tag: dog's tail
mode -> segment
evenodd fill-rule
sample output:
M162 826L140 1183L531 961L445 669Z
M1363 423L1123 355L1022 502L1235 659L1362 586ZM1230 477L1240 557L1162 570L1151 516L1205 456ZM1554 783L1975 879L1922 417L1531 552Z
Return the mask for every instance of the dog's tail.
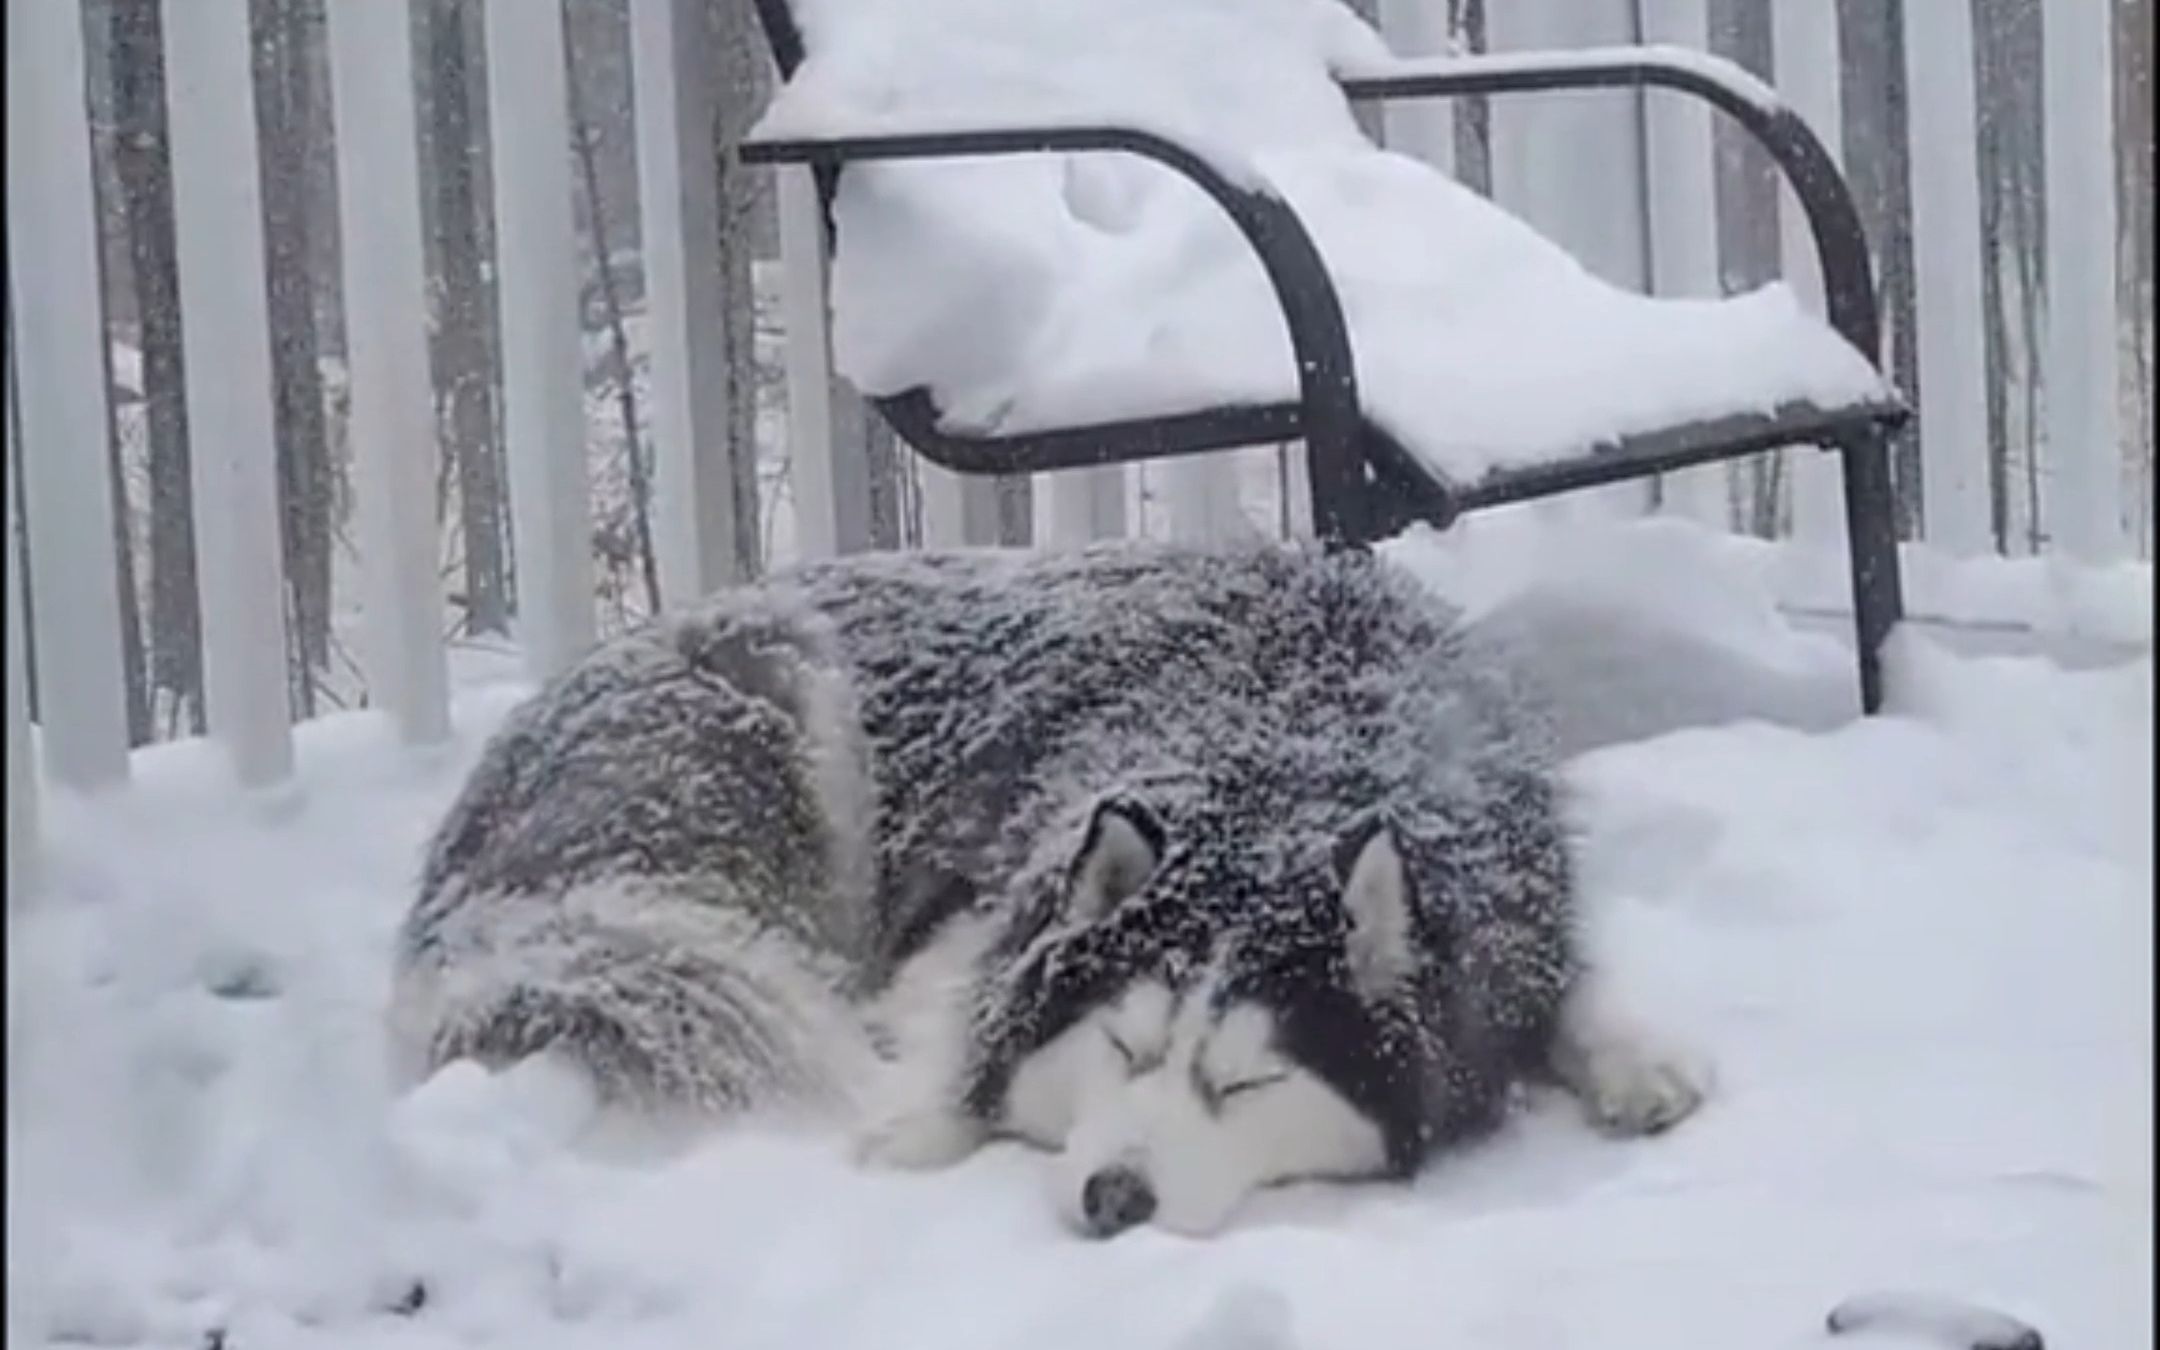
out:
M732 1113L780 1102L839 1104L861 1080L871 1045L845 994L843 967L804 934L745 910L672 894L666 883L628 879L575 885L562 894L464 894L421 932L409 924L399 947L390 1021L397 1068L410 1079L462 1058L496 1069L545 1050L564 1055L588 1072L603 1101L645 1109Z

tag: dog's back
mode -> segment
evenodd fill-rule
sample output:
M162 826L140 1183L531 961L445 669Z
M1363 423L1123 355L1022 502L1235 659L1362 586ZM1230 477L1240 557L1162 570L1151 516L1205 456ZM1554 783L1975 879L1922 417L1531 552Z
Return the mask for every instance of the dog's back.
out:
M1542 784L1552 765L1545 739L1499 662L1470 646L1451 606L1372 556L1264 544L1211 549L1124 542L1065 553L984 551L855 559L807 567L786 580L833 623L854 680L879 799L879 896L868 950L873 984L959 904L1008 887L1104 791L1178 782L1203 795L1234 782L1245 824L1323 848L1351 810L1436 800L1475 814L1521 777Z
M869 884L867 773L851 693L828 623L786 594L745 590L602 648L518 710L490 743L429 848L419 896L400 933L392 1028L411 1069L426 1070L462 1056L499 1066L553 1045L585 1064L611 1098L731 1110L773 1093L828 1090L820 1069L837 1034L845 1041L847 973L858 963Z

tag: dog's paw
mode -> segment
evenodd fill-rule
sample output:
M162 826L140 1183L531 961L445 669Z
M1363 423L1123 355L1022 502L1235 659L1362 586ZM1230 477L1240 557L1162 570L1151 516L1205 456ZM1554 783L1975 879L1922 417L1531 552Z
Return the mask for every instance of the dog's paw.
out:
M980 1145L984 1134L978 1123L942 1106L894 1113L877 1120L857 1136L853 1152L859 1164L904 1170L939 1170L962 1161Z
M1613 1137L1649 1136L1666 1131L1696 1112L1708 1094L1712 1077L1708 1065L1696 1057L1665 1047L1631 1041L1601 1045L1584 1056L1578 1091L1589 1118L1599 1130Z

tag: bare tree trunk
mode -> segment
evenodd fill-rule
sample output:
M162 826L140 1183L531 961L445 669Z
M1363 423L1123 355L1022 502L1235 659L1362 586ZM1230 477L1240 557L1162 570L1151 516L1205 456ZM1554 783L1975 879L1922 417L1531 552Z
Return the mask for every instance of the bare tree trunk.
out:
M1728 294L1755 288L1779 277L1781 267L1776 168L1762 148L1737 127L1722 119L1715 124L1713 136L1721 286ZM1773 26L1768 8L1748 0L1712 0L1708 11L1712 49L1766 79L1774 78ZM1764 538L1777 536L1782 518L1783 458L1776 452L1755 456L1734 465L1739 518L1749 532Z
M2019 78L2019 91L2030 108L2013 123L2009 146L2008 228L2012 245L2010 255L2020 300L2018 333L2025 373L2018 386L2021 405L2012 449L2023 448L2024 545L2029 553L2040 550L2043 526L2039 477L2042 402L2039 372L2044 341L2043 262L2047 248L2044 181L2043 94L2038 78L2043 34L2038 0L2018 13L2017 43L2005 63Z
M997 511L996 540L1002 547L1025 547L1032 544L1033 513L1032 480L1025 475L1000 476L996 481L996 507Z
M1352 106L1353 117L1367 139L1377 146L1385 141L1383 111L1377 103L1361 103ZM1380 30L1379 0L1341 0L1344 5L1376 31Z
M2002 208L1997 193L1983 190L1981 202L1982 231L1984 342L1987 375L1984 392L1987 424L1988 488L1991 538L1997 553L2008 553L2011 527L2009 489L2011 474L2009 443L2009 394L2011 353L2002 256ZM1984 185L1994 175L2000 153L1999 140L1988 133L1983 120L1979 148Z
M0 546L16 550L20 592L0 597L0 603L21 606L24 682L27 717L34 724L41 721L36 656L36 630L31 571L34 561L27 546L28 530L24 512L23 492L11 493L12 518L0 523ZM4 317L6 331L5 366L0 375L5 381L5 451L10 458L5 470L17 485L24 480L23 439L20 421L12 309L8 304Z
M584 192L595 266L609 333L631 499L633 539L648 614L659 613L660 593L651 511L651 486L640 423L623 305L613 270L606 204L598 164L599 127L589 118L577 73L578 49L574 44L566 49L566 80L571 102L572 133Z
M312 89L310 39L321 30L310 21L311 0L255 0L251 7L258 138L265 236L267 309L270 327L282 550L291 650L289 662L292 706L298 717L314 716L318 682L329 665L334 478L330 460L310 262L310 216L305 173L312 157L329 149L310 145Z
M114 159L125 220L139 329L149 485L148 530L150 596L148 677L154 704L158 691L171 695L175 713L195 735L205 730L200 622L193 530L189 446L169 142L166 128L160 0L111 0L110 33L115 122Z
M1491 195L1491 160L1490 103L1483 95L1455 101L1456 115L1454 125L1455 175L1462 184L1484 195ZM1482 53L1487 49L1486 0L1450 0L1450 30L1468 53Z
M2043 8L2040 0L1973 0L1977 78L1987 382L1990 508L1997 551L2038 551L2043 535L2040 457L2044 331L2043 271L2046 241L2042 66Z
M902 546L904 509L902 493L898 436L875 410L866 408L863 423L866 456L868 460L867 486L870 496L868 515L871 547L875 549L895 549Z
M2011 76L2003 67L2005 0L1972 0L1979 108L1976 124L1979 169L1983 295L1989 508L1991 533L1997 553L2009 551L2009 395L2011 355L2003 269L2006 263L2006 184L2011 171L2002 127L2011 110L2008 88Z
M131 503L114 397L104 400L105 450L116 559L125 720L130 746L145 745L155 738L145 653ZM98 225L97 271L101 370L107 394L116 389L113 346L129 321L133 287L119 282L134 269L123 245L129 242L116 154L110 137L92 138L93 215ZM114 21L110 6L101 0L82 9L88 62L85 91L95 127L113 122L111 39Z
M2154 8L2152 0L2116 0L2114 32L2118 183L2118 289L2120 310L2128 316L2124 367L2130 393L2123 425L2139 556L2151 557L2154 489L2154 277L2155 231Z
M438 397L448 406L447 452L454 471L463 541L465 630L469 633L505 633L508 629L503 478L497 459L484 265L475 161L484 151L475 115L473 32L480 8L448 0L431 0L425 10L427 58L423 68L431 85L429 154L437 270L434 375Z
M1845 164L1873 250L1877 287L1882 300L1891 374L1907 399L1917 405L1919 381L1910 186L1910 152L1906 98L1903 7L1907 0L1837 0L1843 80L1841 102ZM1909 424L1892 439L1900 537L1916 538L1923 504L1917 428Z
M118 428L108 399L106 421L106 451L118 575L118 602L120 615L126 722L130 747L148 744L155 739L148 685L133 543L130 530L132 507L128 496ZM107 388L113 387L110 338L103 345Z
M741 164L735 148L764 106L769 61L750 6L734 0L707 0L705 11L717 39L714 49L726 64L713 132L714 165L718 177L722 237L718 248L722 269L724 367L728 388L725 398L728 448L734 492L735 538L739 575L750 579L764 571L756 438L758 390L754 353L755 323L754 253L761 216L773 214L768 173L750 171Z
M901 546L905 548L916 548L922 545L924 538L923 497L920 458L914 455L901 455L897 484L897 499L900 510Z

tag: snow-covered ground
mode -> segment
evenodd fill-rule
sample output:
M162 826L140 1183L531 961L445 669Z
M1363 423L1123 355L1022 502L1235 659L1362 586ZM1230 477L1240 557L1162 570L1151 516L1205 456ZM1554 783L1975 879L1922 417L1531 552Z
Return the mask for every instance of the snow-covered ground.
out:
M1137 1350L1812 1346L1837 1299L1887 1285L1973 1299L2025 1317L2061 1347L2141 1347L2152 1338L2152 571L2046 579L1975 563L1923 582L1949 611L2012 612L2043 633L2105 632L2144 653L2080 671L2032 656L1962 655L1922 628L1895 651L1892 716L1857 722L1843 648L1781 615L1820 570L1802 556L1669 523L1552 533L1523 516L1395 545L1398 557L1518 636L1553 688L1572 746L1593 935L1654 1011L1716 1058L1719 1088L1703 1114L1665 1139L1607 1143L1557 1100L1537 1099L1492 1142L1438 1162L1412 1187L1302 1188L1265 1197L1225 1236L1201 1243L1144 1231L1093 1244L1066 1235L1045 1199L1040 1157L998 1146L946 1175L861 1172L832 1122L746 1124L659 1159L575 1147L589 1104L542 1065L495 1077L457 1068L399 1100L380 1074L387 950L423 837L488 729L523 691L494 665L464 681L453 748L414 757L367 716L334 716L302 730L300 790L271 801L237 797L213 749L184 742L141 754L134 788L105 801L52 801L45 894L8 928L8 1343L189 1346L272 1347L1133 1347Z

